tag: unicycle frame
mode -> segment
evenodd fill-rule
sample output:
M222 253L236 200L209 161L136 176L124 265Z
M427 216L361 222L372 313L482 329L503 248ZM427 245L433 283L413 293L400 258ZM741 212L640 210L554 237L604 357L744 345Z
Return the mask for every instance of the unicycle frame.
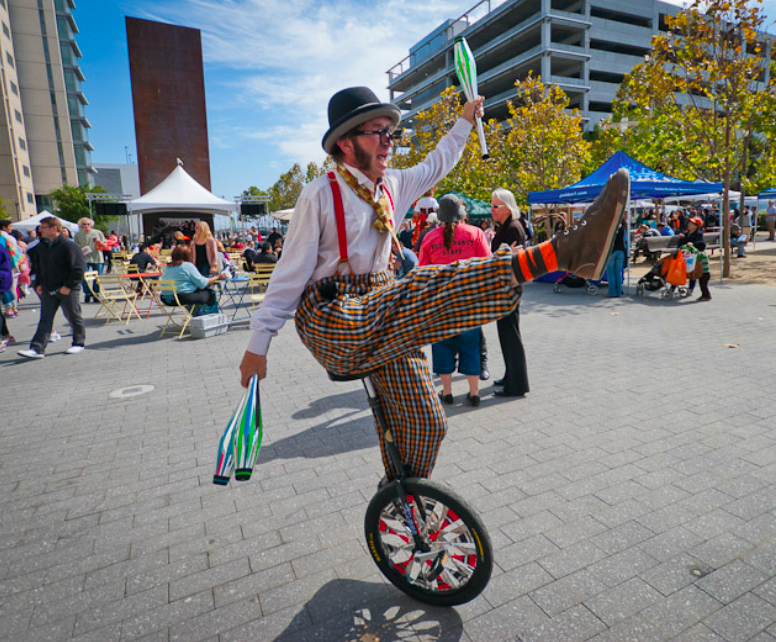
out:
M422 552L428 551L429 547L421 532L421 526L417 521L416 513L411 510L404 486L404 482L407 478L406 470L383 411L382 405L370 376L366 376L362 380L368 399L369 404L375 417L378 429L382 437L390 463L399 474L395 486L398 500L400 504L417 549ZM421 520L424 525L427 519L421 502L416 505Z

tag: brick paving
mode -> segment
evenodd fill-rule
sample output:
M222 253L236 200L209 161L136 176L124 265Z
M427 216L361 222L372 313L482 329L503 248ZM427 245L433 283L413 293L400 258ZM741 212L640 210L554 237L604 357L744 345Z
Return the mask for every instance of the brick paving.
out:
M262 385L265 440L253 480L220 489L211 483L217 441L240 395L236 368L247 340L245 324L208 340L158 338L159 316L125 325L88 322L87 351L74 357L63 354L69 339L51 345L44 361L23 361L12 347L0 356L2 419L0 430L0 638L11 640L220 640L473 642L524 641L776 640L776 290L760 286L717 286L712 282L713 303L663 302L654 298L609 300L570 290L555 295L547 283L528 286L521 314L533 392L523 400L498 400L487 383L479 410L462 405L466 384L457 378L449 432L433 477L468 499L485 520L497 554L493 579L480 598L455 609L430 608L405 597L382 579L365 548L361 526L366 506L382 473L376 437L359 383L330 383L287 325L272 346L269 380ZM31 337L38 316L29 303L9 326L23 345ZM121 400L108 397L111 390L139 384L155 386L151 393ZM494 376L503 373L495 326L486 326Z

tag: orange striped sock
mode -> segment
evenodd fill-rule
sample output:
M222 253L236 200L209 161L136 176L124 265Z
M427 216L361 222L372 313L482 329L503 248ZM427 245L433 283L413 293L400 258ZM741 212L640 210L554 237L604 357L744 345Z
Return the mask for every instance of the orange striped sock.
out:
M523 283L533 280L543 275L557 270L558 268L556 253L551 241L547 241L538 245L530 247L525 250L519 250L512 260L512 267L518 282Z

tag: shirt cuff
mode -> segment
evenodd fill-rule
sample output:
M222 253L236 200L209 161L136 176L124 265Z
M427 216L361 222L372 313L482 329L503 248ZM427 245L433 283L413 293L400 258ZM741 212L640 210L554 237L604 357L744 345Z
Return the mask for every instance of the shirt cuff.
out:
M450 131L464 136L464 137L468 136L473 128L473 126L470 122L465 119L461 117L456 122L453 126Z
M258 355L265 356L267 355L272 336L264 332L253 331L249 340L247 351Z

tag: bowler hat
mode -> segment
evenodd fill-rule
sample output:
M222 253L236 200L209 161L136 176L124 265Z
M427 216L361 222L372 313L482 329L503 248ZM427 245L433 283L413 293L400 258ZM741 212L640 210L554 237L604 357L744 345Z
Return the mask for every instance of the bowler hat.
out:
M439 204L438 217L440 221L445 223L450 222L462 221L466 217L466 212L461 199L457 196L453 194L446 194L439 199Z
M330 100L328 108L329 129L323 137L322 146L327 153L331 154L338 139L355 127L369 120L380 117L387 117L392 120L394 127L398 125L401 113L398 107L389 103L381 103L373 91L366 87L352 87L337 92Z

